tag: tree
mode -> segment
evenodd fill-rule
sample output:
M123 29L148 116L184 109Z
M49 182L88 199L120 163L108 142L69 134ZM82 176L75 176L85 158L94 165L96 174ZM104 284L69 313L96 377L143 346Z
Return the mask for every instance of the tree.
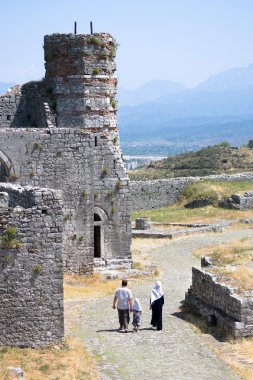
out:
M253 149L253 140L249 140L247 146L249 149Z

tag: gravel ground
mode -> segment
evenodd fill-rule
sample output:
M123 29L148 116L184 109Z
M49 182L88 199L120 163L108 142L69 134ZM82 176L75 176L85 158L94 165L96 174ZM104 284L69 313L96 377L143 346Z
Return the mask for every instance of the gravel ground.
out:
M118 326L117 312L112 309L112 296L99 299L94 301L73 303L69 302L65 304L67 319L66 327L67 333L70 333L71 315L79 315L85 345L97 358L102 380L149 380L158 379L165 380L169 379L174 380L212 380L239 379L208 347L208 339L196 333L187 322L181 319L178 313L180 304L191 282L191 269L192 265L199 266L198 260L192 256L191 252L198 248L246 237L252 237L252 230L239 230L220 233L186 237L168 242L166 246L148 251L152 260L162 271L161 278L165 294L164 317L163 315L164 327L162 331L153 331L150 327L149 297L154 281L149 279L139 285L130 280L129 285L135 295L139 298L143 308L142 324L139 333L134 333L131 326L127 334L116 331Z

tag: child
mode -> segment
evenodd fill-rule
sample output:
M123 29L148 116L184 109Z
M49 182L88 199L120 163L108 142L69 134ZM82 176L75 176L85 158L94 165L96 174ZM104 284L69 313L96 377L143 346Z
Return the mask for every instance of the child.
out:
M140 326L140 316L142 313L142 308L141 306L138 298L136 298L134 299L133 310L133 321L132 323L134 327L134 331L137 332Z

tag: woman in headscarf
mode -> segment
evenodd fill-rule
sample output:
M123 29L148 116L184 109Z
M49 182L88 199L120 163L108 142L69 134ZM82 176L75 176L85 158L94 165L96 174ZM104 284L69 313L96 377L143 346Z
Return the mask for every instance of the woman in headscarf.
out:
M162 310L164 302L164 295L160 281L156 281L155 285L151 292L150 307L152 310L152 314L151 325L157 329L155 330L162 330Z

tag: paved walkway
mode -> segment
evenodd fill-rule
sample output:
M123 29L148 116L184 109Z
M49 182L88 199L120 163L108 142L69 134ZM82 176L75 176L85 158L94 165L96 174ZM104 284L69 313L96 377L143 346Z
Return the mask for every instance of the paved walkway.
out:
M252 236L252 230L243 230L239 231L226 231L222 233L188 237L169 242L166 246L150 251L153 262L163 271L161 278L165 294L164 317L164 331L154 331L150 329L149 295L154 282L150 280L138 285L133 281L130 285L135 296L139 298L143 307L142 327L138 333L130 332L126 334L116 331L118 327L117 314L111 307L113 297L105 297L96 301L79 303L81 324L84 335L85 344L97 358L100 365L101 379L106 380L152 380L156 379L167 380L216 380L239 379L224 363L212 352L208 348L206 339L194 332L188 323L178 317L178 308L191 282L191 266L200 264L191 254L192 250L213 244ZM71 313L71 307L74 311L75 305L66 303L66 309Z

